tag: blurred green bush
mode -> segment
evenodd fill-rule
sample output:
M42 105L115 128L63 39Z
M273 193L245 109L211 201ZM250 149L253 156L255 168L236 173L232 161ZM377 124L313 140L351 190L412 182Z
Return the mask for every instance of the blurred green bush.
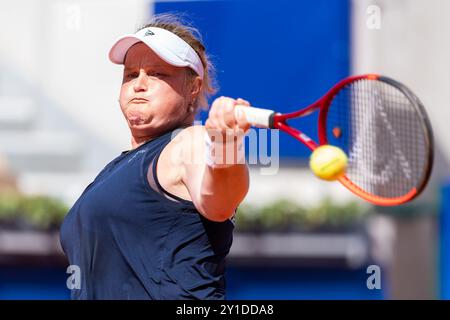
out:
M264 232L268 231L275 232L306 232L349 231L354 230L360 227L369 213L371 212L370 206L360 204L355 202L351 202L343 204L337 204L329 199L325 199L316 206L308 207L304 207L291 201L282 199L262 207L258 207L247 205L243 205L239 207L236 215L236 230L243 232Z
M236 216L236 230L242 232L309 232L332 231L350 231L361 226L366 216L371 212L370 207L354 202L343 204L336 204L331 199L326 199L314 207L304 207L288 200L282 199L261 207L244 204L239 207ZM16 193L1 193L0 198L0 228L20 230L24 229L45 230L58 230L69 208L61 201L45 196L27 196Z
M56 199L45 196L27 196L16 193L2 193L0 196L0 228L15 229L27 229L50 230L54 230L58 229L64 217L68 211L68 207L63 202Z

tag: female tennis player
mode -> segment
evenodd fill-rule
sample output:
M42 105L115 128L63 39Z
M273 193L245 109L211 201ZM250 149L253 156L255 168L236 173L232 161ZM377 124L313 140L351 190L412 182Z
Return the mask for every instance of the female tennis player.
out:
M135 33L123 36L112 47L108 56L113 63L125 65L119 101L120 106L131 132L131 149L123 152L109 163L85 190L66 216L61 229L61 243L70 264L79 267L80 286L71 290L72 299L225 299L225 259L232 242L233 220L236 209L247 193L249 184L248 169L237 151L242 145L243 134L250 126L243 115L234 113L235 104L250 105L246 100L221 97L213 101L205 126L192 126L196 112L207 103L207 97L214 92L211 76L211 66L204 47L193 29L168 16L160 16Z

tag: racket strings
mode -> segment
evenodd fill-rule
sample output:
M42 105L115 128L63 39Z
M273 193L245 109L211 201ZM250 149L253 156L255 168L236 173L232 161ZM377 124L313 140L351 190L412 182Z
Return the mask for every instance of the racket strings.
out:
M349 162L346 175L359 188L373 195L385 198L393 198L403 196L419 185L423 179L424 171L427 165L427 143L420 115L410 99L399 89L382 81L376 80L363 79L354 82L343 88L333 99L327 113L327 135L328 143L338 146L344 150L349 158Z

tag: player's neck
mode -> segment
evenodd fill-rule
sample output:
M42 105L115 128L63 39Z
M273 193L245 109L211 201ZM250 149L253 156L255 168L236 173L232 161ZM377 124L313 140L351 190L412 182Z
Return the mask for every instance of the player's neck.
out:
M139 137L132 136L131 139L132 150L137 148L143 144L153 139L155 137L151 136Z

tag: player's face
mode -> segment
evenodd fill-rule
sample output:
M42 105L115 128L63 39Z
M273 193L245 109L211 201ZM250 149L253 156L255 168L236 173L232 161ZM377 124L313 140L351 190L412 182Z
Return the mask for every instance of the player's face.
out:
M191 101L189 92L191 87L186 68L172 66L164 61L142 42L131 47L127 53L124 64L123 80L119 100L122 112L134 137L142 137L155 136L179 125L186 122L187 116L188 103Z

